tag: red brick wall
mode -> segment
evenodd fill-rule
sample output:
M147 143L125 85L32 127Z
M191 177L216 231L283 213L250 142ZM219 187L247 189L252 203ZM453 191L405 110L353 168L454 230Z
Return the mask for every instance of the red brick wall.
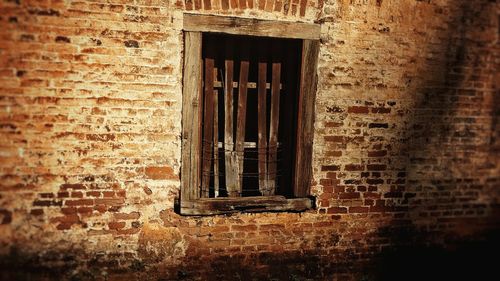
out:
M498 225L500 135L498 81L498 4L491 1L379 1L178 1L143 0L137 1L12 1L0 1L0 248L2 275L25 268L60 277L102 278L107 275L118 278L218 279L214 269L229 280L252 276L258 279L304 277L331 280L364 277L361 265L370 267L372 259L385 250L405 243L473 238ZM182 15L183 11L322 23L314 146L314 181L312 189L318 208L300 214L290 213L243 214L200 218L178 216L172 209L179 190L182 77Z
M246 10L253 10L278 13L287 16L305 17L307 9L312 10L322 9L323 1L293 0L216 0L184 0L185 9L189 11L199 11L203 10L208 11L212 11L226 13L233 13L237 14L242 13ZM178 2L177 4L181 5L183 4Z

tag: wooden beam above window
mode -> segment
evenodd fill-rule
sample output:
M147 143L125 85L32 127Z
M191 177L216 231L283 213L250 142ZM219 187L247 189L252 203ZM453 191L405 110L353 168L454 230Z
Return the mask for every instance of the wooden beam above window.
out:
M264 20L246 18L191 14L185 13L183 21L183 28L185 31L208 32L224 33L238 35L245 35L270 37L289 38L300 39L319 40L320 36L320 24L282 21Z

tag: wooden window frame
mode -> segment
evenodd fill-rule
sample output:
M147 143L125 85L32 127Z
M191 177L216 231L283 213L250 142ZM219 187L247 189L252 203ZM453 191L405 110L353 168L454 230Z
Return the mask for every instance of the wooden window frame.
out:
M209 215L242 212L291 211L297 212L304 211L313 207L313 200L309 197L312 174L312 146L314 123L314 109L317 79L317 62L319 50L320 25L316 24L252 19L206 15L184 14L183 26L185 43L184 50L183 92L182 111L182 147L181 192L179 211L183 215ZM203 89L202 84L202 35L207 32L223 33L227 34L299 39L303 39L297 121L295 171L293 182L293 194L295 198L288 199L282 196L227 197L209 198L201 198L199 189L201 170L200 154L202 109L200 102Z

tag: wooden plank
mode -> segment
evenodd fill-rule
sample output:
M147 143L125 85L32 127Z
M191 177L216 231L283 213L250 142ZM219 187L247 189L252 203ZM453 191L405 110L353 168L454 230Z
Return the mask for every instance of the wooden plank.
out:
M263 62L259 62L258 65L258 163L259 185L259 189L263 196L268 195L268 188L266 180L267 178L267 110L266 105L267 95L265 86L267 73L267 63Z
M268 180L269 195L274 195L276 186L277 158L278 137L279 119L280 89L279 89L281 74L281 63L272 63L272 78L271 101L271 113L270 120L269 139L268 162Z
M202 156L203 156L202 171L201 197L205 198L209 196L209 189L211 166L213 129L213 120L214 98L213 92L214 62L214 58L207 57L205 60L205 72L204 95L204 106L203 133Z
M229 17L209 15L200 15L184 13L183 28L186 31L211 32L223 33L239 35L243 35L272 37L289 38L302 39L319 40L320 36L320 24L305 23L282 21L262 20L237 17Z
M243 148L257 148L257 143L255 142L245 142L241 145L243 145ZM223 148L223 142L219 142L218 146L219 148ZM281 144L279 141L277 144L278 148L279 146L280 148ZM236 149L235 150L236 152Z
M316 92L317 70L317 62L319 50L319 41L315 40L304 40L303 43L301 68L300 87L298 106L298 115L295 169L294 184L294 197L303 197L309 195L309 190L311 182L312 170L312 150L314 127L314 105Z
M219 146L218 147L219 142L218 127L219 127L218 122L218 95L219 95L217 90L214 90L214 105L213 132L214 165L214 197L218 197L219 195L219 160L218 156Z
M311 199L307 198L303 198L287 199L283 196L257 196L253 197L236 197L232 198L228 197L210 198L204 198L194 201L181 201L180 211L182 215L211 215L244 212L273 212L286 211L299 212L304 211L313 207L313 203Z
M241 61L240 66L239 85L238 100L237 117L236 140L236 144L235 151L237 152L238 174L239 179L237 189L240 194L242 193L243 183L244 157L244 148L246 147L245 138L246 123L247 103L247 91L249 67L249 61Z
M247 82L247 89L256 89L257 87L257 83L253 82ZM215 81L214 84L214 88L223 88L223 83L220 81ZM239 86L239 82L234 81L233 84L233 88L238 88ZM266 89L270 89L271 87L271 83L266 83ZM282 85L280 83L280 89L282 89Z
M236 153L234 150L234 140L233 133L234 135L233 121L234 123L233 114L234 110L233 91L232 83L233 85L234 64L233 60L226 59L225 62L225 76L224 80L225 98L225 131L224 129L225 161L226 189L227 189L229 197L236 197L240 195L238 192L238 183L239 181L237 159ZM230 47L233 45L229 43L226 47Z
M182 184L181 195L181 200L193 200L199 198L200 152L200 132L201 116L200 112L202 107L201 95L202 87L202 81L201 77L202 73L201 46L202 37L200 32L185 32L185 39L184 69L183 78L182 125L182 159L181 180Z

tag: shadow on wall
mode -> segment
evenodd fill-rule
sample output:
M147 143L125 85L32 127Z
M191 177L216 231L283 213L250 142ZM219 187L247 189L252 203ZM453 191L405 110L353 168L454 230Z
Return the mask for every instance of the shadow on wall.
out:
M406 187L408 210L403 217L394 219L393 223L379 229L373 236L388 238L386 246L370 260L368 273L362 280L490 280L496 273L493 256L500 250L500 219L499 190L500 186L498 136L499 105L500 96L495 84L496 66L494 62L495 52L499 45L498 34L492 34L492 30L500 30L498 26L485 29L484 27L492 24L492 15L497 17L495 1L463 1L455 16L455 22L450 24L446 36L446 44L438 47L445 48L448 59L443 72L445 80L441 81L428 77L432 85L424 85L421 100L416 106L413 118L410 122L413 126L410 136L409 157L407 168L408 181ZM429 71L429 76L435 71Z
M492 276L496 276L496 264L494 257L500 249L500 244L498 240L500 233L499 231L489 233L482 241L475 241L463 242L457 245L447 245L447 247L431 246L426 246L424 244L385 249L381 254L374 259L371 269L364 280L465 280L491 280ZM409 233L410 237L415 233Z
M454 22L449 24L450 30L446 31L444 44L437 46L445 50L447 58L445 68L438 72L443 74L444 81L438 77L432 77L436 72L432 68L427 72L429 84L418 87L422 90L420 102L415 106L411 129L407 169L408 181L406 185L408 212L408 218L415 224L426 227L429 232L443 230L437 228L450 229L460 232L469 232L467 220L461 218L493 216L497 227L499 217L495 217L498 207L500 181L499 166L500 153L495 147L499 114L497 109L499 97L495 84L496 66L494 62L495 50L499 45L498 36L492 30L498 30L498 26L492 26L492 15L496 16L496 7L493 1L463 1L458 6Z

